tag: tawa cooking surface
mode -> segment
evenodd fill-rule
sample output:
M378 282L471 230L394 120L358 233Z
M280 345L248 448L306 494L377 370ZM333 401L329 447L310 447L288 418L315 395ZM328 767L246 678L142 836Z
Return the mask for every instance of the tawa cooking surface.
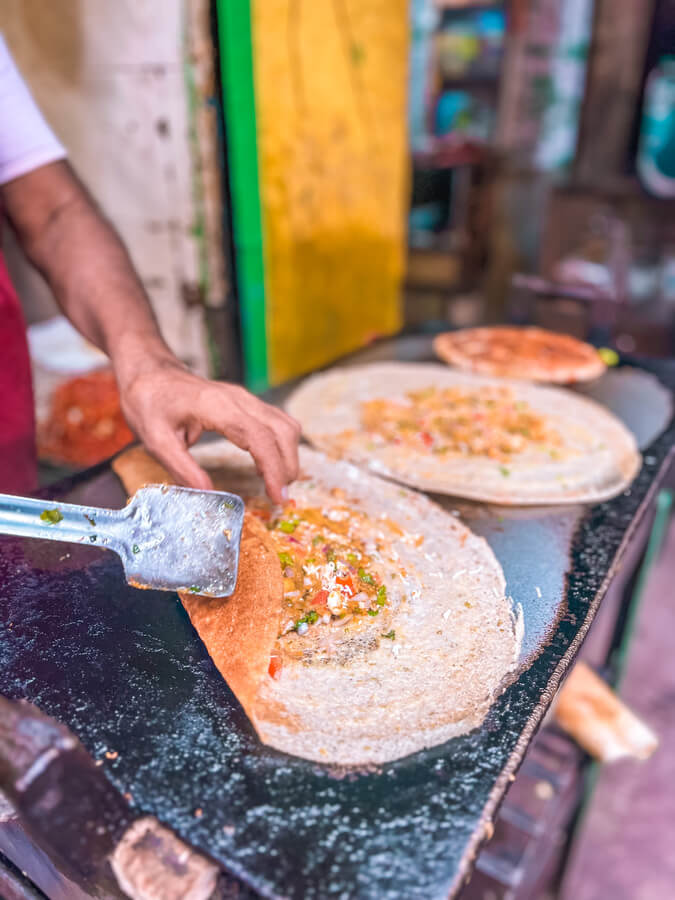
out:
M466 736L368 772L345 774L262 747L238 704L210 660L176 597L162 592L137 591L126 584L117 557L92 548L10 538L0 539L0 692L14 698L25 697L70 727L96 758L103 758L107 776L140 810L153 815L268 897L441 898L457 890L531 737L581 641L617 561L617 553L630 536L667 465L675 437L668 392L639 372L643 381L636 430L648 445L642 470L630 490L611 501L589 508L505 509L442 499L447 509L461 511L470 527L486 536L504 567L510 594L523 606L526 629L520 676L495 703L482 727ZM59 498L97 505L122 505L125 497L115 476L105 466L57 489ZM389 344L388 357L425 358L427 343L411 339ZM603 401L618 409L635 381L619 380L613 388L602 381ZM675 387L675 364L653 366L667 387ZM630 377L630 371L610 372L610 381ZM114 760L105 759L105 750L118 752ZM634 404L623 415L637 416Z

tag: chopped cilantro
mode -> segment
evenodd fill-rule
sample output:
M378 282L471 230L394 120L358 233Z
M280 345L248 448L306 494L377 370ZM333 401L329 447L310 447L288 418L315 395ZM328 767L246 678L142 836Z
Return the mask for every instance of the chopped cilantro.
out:
M387 598L387 591L385 586L381 585L377 590L376 601L378 606L384 606L386 602Z
M199 594L202 590L200 586L192 586L188 588L188 592L191 593L195 594Z
M294 627L296 631L301 625L306 624L314 624L318 620L319 616L317 610L310 610L298 619Z
M391 629L388 633L384 633L383 632L382 637L387 639L394 640L395 638L395 631Z
M289 567L294 565L293 557L288 552L283 551L278 554L281 565L284 568Z
M373 586L375 585L375 580L373 576L365 571L363 568L358 568L358 575L360 580L366 584Z
M312 544L316 547L319 543L323 542L324 539L322 535L316 535L312 540Z
M369 616L377 616L379 613L379 609L375 608L377 609L369 609L367 612Z
M235 505L235 503L233 499L227 498L222 501L221 507L225 509L233 509Z
M288 534L292 533L296 530L297 526L297 521L282 520L279 524L279 529L283 532Z
M96 524L95 519L87 514L84 514L85 519L93 526L91 527L95 527Z
M347 554L347 559L350 564L355 565L357 564L358 560L355 554L351 552Z
M48 524L56 524L63 520L63 516L57 507L53 509L46 509L42 511L40 515L40 519Z
M507 477L511 475L510 471L507 467L503 466L499 466L499 470L502 476Z
M135 544L132 546L132 550L133 554L138 554L140 551L139 545Z

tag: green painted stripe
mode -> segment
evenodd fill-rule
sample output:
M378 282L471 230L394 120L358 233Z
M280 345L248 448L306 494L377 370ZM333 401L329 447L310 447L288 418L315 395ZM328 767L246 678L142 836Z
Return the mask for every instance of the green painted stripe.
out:
M267 346L266 334L264 257L256 132L255 97L250 0L217 0L218 37L221 63L221 75L227 133L231 194L233 205L233 224L246 382L250 390L263 391L268 385Z

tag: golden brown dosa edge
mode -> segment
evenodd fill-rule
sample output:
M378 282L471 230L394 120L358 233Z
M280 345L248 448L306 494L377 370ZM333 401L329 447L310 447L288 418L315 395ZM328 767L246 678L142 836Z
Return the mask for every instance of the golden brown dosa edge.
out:
M205 597L181 592L179 596L198 635L205 645L216 667L240 702L254 726L261 715L276 715L288 720L282 711L258 707L258 689L267 673L271 652L277 637L277 616L280 597L283 591L282 577L275 549L264 525L252 515L245 513L241 537L238 576L234 593L228 598ZM176 483L169 473L141 447L132 447L113 460L112 467L122 482L129 497L144 485ZM226 487L215 484L217 489Z

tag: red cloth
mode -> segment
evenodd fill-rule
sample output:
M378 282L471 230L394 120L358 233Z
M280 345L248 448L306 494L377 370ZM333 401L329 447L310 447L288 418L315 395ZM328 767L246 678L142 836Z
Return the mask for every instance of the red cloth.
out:
M19 302L10 280L3 256L0 251L0 492L18 494L31 493L37 486L37 471L34 411L31 372L24 320Z

